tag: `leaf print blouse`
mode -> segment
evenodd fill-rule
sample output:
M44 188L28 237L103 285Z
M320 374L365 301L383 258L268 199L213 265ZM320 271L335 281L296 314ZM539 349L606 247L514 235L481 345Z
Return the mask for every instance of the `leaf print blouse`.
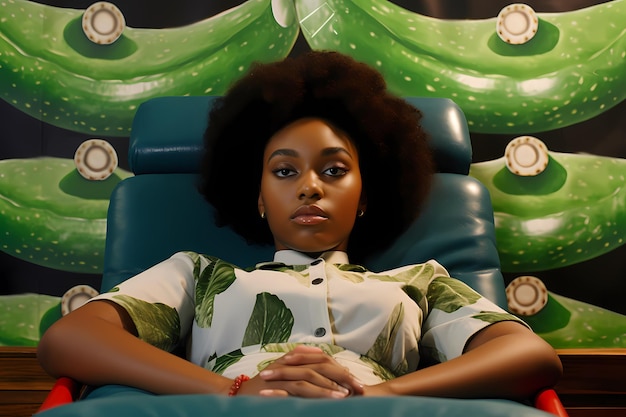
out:
M366 384L374 384L416 370L421 359L429 363L445 361L461 355L466 344L474 333L494 322L519 319L503 310L460 281L450 277L445 269L435 261L375 273L349 263L345 252L327 252L316 260L294 251L278 251L273 262L258 264L254 269L245 270L216 258L189 252L181 252L91 300L108 299L124 307L134 321L140 339L168 351L190 338L189 361L231 378L241 374L254 375L298 344L310 344L321 348Z

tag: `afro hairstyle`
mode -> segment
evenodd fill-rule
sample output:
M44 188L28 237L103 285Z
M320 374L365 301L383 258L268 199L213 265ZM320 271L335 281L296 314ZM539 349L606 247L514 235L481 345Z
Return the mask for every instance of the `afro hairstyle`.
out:
M217 99L209 114L209 121L205 136L205 155L202 163L200 191L215 209L217 226L229 226L252 244L274 244L273 237L266 221L259 216L257 204L262 173L264 148L274 134L294 121L304 118L320 118L344 132L354 143L358 152L364 192L367 199L367 214L356 222L350 238L348 251L353 260L361 263L366 256L384 249L414 221L428 192L434 170L434 165L426 136L420 125L421 113L403 99L388 92L385 81L378 71L345 55L334 52L313 51L277 62L253 65L248 73L232 85L225 95Z

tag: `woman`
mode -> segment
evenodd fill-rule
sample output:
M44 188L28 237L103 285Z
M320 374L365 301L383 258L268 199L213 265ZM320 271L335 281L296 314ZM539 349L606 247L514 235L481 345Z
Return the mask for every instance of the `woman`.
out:
M53 325L39 344L39 359L49 374L69 376L92 385L116 383L138 387L156 393L196 393L343 398L347 396L415 395L461 397L495 397L523 399L556 382L562 369L554 350L515 318L453 278L435 261L374 273L349 262L358 261L386 246L415 219L433 171L425 137L419 126L419 112L400 99L389 94L379 73L337 53L314 52L282 62L255 66L249 74L233 86L212 111L206 137L207 154L201 190L216 209L221 224L228 225L251 242L275 245L275 260L245 270L207 255L180 253L98 297ZM189 361L168 353L188 341Z

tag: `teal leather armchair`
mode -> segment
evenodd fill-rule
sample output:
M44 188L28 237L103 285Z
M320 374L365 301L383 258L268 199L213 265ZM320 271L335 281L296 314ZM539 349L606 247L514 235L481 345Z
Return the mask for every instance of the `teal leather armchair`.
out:
M129 164L135 176L122 181L112 194L109 208L104 271L101 290L106 291L128 278L182 250L189 250L213 255L241 266L247 266L273 258L273 247L250 246L230 229L215 227L213 220L213 209L196 190L198 166L203 152L203 134L214 97L163 97L150 100L141 105L135 116L129 145ZM465 118L458 106L448 99L428 98L406 98L423 112L423 125L428 134L438 170L429 198L418 219L391 247L367 260L364 265L374 271L435 259L447 268L452 276L464 281L502 307L506 308L503 278L500 271L495 239L492 207L487 190L468 174L472 156L471 144ZM41 409L41 417L72 416L200 416L284 415L317 416L321 415L442 416L546 416L545 412L531 406L504 400L460 400L417 397L351 398L344 400L271 399L254 397L225 397L194 395L178 396L158 396L129 387L109 386L95 388L81 400L62 407L52 407L61 402L72 401L76 395L76 384L64 377ZM555 414L566 415L553 390L548 390L538 396L540 406Z

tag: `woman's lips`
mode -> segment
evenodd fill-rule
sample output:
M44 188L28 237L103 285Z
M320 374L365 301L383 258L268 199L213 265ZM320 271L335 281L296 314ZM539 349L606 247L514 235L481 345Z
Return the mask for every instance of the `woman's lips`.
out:
M313 205L300 206L292 215L291 220L295 223L301 225L315 225L325 221L329 218L324 211L320 207Z

